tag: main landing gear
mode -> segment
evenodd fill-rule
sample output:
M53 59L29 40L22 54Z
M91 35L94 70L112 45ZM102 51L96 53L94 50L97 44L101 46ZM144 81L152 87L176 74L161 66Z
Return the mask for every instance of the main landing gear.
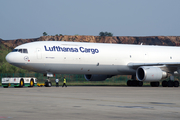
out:
M163 80L162 83L162 87L179 87L179 81L175 81L174 79L174 75L173 74L170 76L170 80L166 81L168 80ZM159 82L152 82L150 83L152 87L158 87L159 86Z
M139 86L139 87L143 86L143 82L142 81L138 81L136 80L136 76L132 75L132 80L128 80L127 82L127 86Z
M163 80L162 83L162 87L179 87L179 81L167 80L169 81ZM152 82L149 84L153 87L159 87L160 83L161 82Z
M174 75L170 76L170 80L167 81L165 80L162 81L162 87L179 87L179 81L174 81L174 76L172 76ZM143 86L143 82L141 81L136 80L136 76L132 76L132 80L128 80L127 82L127 86L139 86L139 87ZM158 81L154 82L150 82L151 87L159 87L160 86L160 82Z
M170 80L166 81L167 80L162 81L162 86L165 87L179 87L179 81L174 81L174 75L172 75L171 77L170 75Z
M150 82L151 87L159 87L160 83L161 82Z
M143 82L142 81L132 80L128 80L127 82L127 86L139 86L139 87L143 86Z
M165 87L179 87L179 81L175 81L169 80L168 81L164 80L163 82L162 80L162 86Z

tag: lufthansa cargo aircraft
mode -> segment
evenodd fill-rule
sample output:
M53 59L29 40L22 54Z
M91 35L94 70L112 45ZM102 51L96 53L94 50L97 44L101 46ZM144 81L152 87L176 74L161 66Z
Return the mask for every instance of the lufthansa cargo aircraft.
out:
M16 47L13 51L9 53L6 57L7 62L15 66L25 69L45 74L47 77L51 77L55 74L84 74L86 80L93 81L102 81L113 76L118 75L132 75L132 80L128 80L127 83L128 86L143 86L143 81L147 81L151 82L151 86L157 87L160 83L159 81L165 78L169 77L170 78L167 82L166 80L162 81L162 87L179 87L179 81L174 80L174 76L180 74L180 47L157 46L141 45L112 44L102 43L94 43L74 42L52 41L40 41L38 42L33 42L24 44ZM46 86L51 86L51 82L49 80L46 82Z

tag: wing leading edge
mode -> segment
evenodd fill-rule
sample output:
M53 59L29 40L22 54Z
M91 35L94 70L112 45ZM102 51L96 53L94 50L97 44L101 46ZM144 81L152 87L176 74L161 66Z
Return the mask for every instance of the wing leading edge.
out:
M127 66L133 69L136 69L141 66L154 66L159 67L163 70L167 72L172 73L179 70L180 68L180 62L163 62L161 63L128 63L128 65Z

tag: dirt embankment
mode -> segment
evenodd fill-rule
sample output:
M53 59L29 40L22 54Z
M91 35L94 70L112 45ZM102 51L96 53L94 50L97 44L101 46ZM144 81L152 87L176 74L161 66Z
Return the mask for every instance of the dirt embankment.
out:
M7 47L11 49L12 49L19 45L26 43L37 41L68 41L81 42L85 42L102 43L108 43L125 44L140 44L142 43L146 45L156 45L173 46L180 46L180 36L157 36L141 37L137 37L119 36L108 37L92 36L70 36L64 35L66 36L42 36L38 38L26 39L7 40L4 40L0 39L0 44L4 44Z

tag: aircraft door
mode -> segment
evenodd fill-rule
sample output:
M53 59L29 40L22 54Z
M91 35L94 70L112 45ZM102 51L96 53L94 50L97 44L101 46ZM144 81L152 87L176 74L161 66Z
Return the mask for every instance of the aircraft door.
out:
M37 55L37 59L41 59L42 57L41 49L39 48L36 49Z

